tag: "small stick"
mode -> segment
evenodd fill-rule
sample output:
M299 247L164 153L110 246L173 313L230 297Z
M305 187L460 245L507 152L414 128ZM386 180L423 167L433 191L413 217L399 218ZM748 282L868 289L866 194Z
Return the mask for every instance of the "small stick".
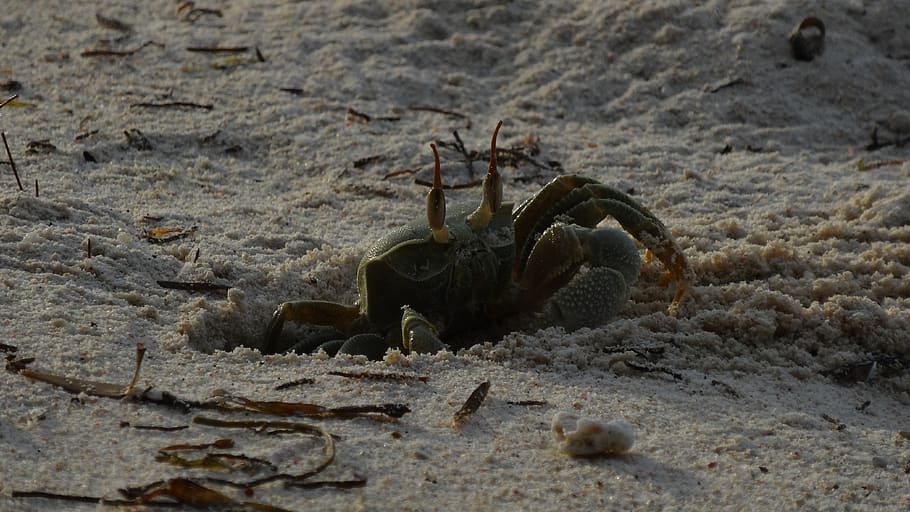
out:
M38 181L39 180L35 179L35 197L38 198L39 196L39 186Z
M508 405L525 406L529 407L534 406L543 406L548 404L548 402L544 400L523 400L521 401L507 401Z
M372 155L374 156L365 157L354 161L352 165L356 168L362 168L368 165L382 161L385 157L382 155Z
M430 106L425 106L413 105L408 107L411 111L423 111L436 113L443 114L449 116L458 118L465 119L467 123L464 129L471 129L472 123L468 116L460 113L439 108Z
M872 162L867 163L862 159L860 159L857 164L857 169L860 171L865 171L875 169L880 167L902 165L908 162L908 160L883 160Z
M727 82L716 85L707 91L711 93L715 93L723 89L741 84L745 84L745 80L741 78L735 78Z
M212 104L202 104L190 102L170 102L158 103L142 102L140 103L136 103L130 104L130 108L140 107L145 108L192 108L210 110L214 109Z
M278 391L288 389L296 386L315 383L315 379L305 377L299 379L281 384L273 388L274 390Z
M395 177L403 175L412 175L416 173L416 171L411 169L404 169L402 170L394 171L386 174L381 179L384 180ZM429 185L432 186L432 184Z
M2 136L2 140L4 144L6 152L8 156L10 165L12 169L20 191L24 191L21 181L18 174L17 169L9 148L5 132L0 132L0 136ZM8 99L4 104L8 103L12 99Z
M121 425L122 427L127 426L139 430L147 430L167 432L171 432L183 430L188 429L189 425L168 426L148 425L131 425L127 421L125 425Z
M16 94L1 102L0 104L0 108L4 107L4 106L18 98L18 94Z
M187 47L186 50L190 52L207 53L244 53L248 51L250 47L242 46L237 47Z
M428 377L416 375L389 373L363 372L328 371L327 374L337 376L354 379L366 379L382 381L405 382L413 381L428 382Z
M115 57L130 56L151 45L153 45L164 48L163 44L152 41L148 41L133 50L110 50L106 49L84 50L80 55L84 57L99 57L110 56Z
M174 281L160 280L156 283L163 288L172 289L192 291L202 291L206 292L211 291L219 291L228 290L230 286L221 284L202 282L184 282Z

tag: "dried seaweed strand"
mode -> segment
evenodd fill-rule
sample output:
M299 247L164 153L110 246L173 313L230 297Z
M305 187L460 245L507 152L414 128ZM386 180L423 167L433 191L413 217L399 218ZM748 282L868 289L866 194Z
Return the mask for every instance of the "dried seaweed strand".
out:
M277 467L270 461L240 454L222 453L213 453L207 454L200 458L190 459L171 453L160 451L154 459L158 462L165 463L185 468L202 469L213 471L234 471L239 470L249 472L256 471L256 467L264 468L270 471L275 471Z
M30 379L48 383L61 388L66 391L74 394L85 393L91 396L107 398L123 398L131 395L138 379L145 350L144 343L138 343L136 349L136 367L131 382L125 386L117 384L107 383L55 375L27 368L18 369L18 373Z
M321 437L324 442L324 459L311 469L299 474L277 474L241 483L218 479L207 479L205 480L243 489L257 486L276 481L302 481L321 472L333 462L335 458L336 451L334 438L326 431L316 426L298 422L259 420L230 421L200 416L196 416L192 420L194 424L223 428L238 428L251 429L262 432L266 429L284 429L317 437Z
M219 438L210 443L196 444L182 444L170 445L159 449L159 452L178 451L197 451L212 448L225 449L234 448L235 442L229 438Z
M117 507L137 506L136 502L132 500L113 500L100 497L55 493L40 491L12 491L11 497L16 498L34 498L54 500L81 503L91 503L108 506ZM160 502L142 503L143 506L159 508L176 509L184 508L181 503Z

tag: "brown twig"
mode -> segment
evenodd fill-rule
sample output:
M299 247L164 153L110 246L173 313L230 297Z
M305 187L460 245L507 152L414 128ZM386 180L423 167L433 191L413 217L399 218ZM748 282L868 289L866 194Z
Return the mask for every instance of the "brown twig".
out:
M284 390L294 387L302 385L311 384L315 383L315 379L305 377L299 379L281 384L273 388L273 389L277 391Z
M416 173L416 171L411 169L402 169L404 170L393 171L384 175L381 180L387 180L387 179L403 175L412 175ZM429 185L432 186L432 184Z
M161 103L143 102L135 103L130 104L130 108L183 108L196 109L213 110L213 104L202 104L191 102L165 102Z
M249 47L243 46L237 47L187 47L186 50L190 52L205 53L244 53L249 51Z
M18 187L20 191L24 191L24 189L18 174L17 168L14 161L9 148L5 132L0 132L0 136L2 136L2 140L9 160L9 163L13 171ZM11 100L7 100L4 105L9 101Z
M169 426L147 425L132 425L128 422L122 422L120 426L123 427L130 427L139 430L146 430L167 432L171 432L184 430L190 427L187 425Z
M402 382L409 382L413 381L428 382L428 377L424 376L394 373L364 372L329 371L328 374L331 375L354 379L363 379L383 381Z
M221 284L202 282L185 282L175 281L159 280L155 282L163 288L190 291L213 292L228 290L230 286Z
M382 155L372 155L374 156L365 157L354 161L352 165L356 168L362 168L368 165L382 161L385 157Z
M745 80L741 78L736 78L731 80L712 87L707 91L711 93L715 93L723 89L734 86L738 85L745 84Z
M18 99L18 94L16 94L0 102L0 108L1 108L15 100L17 97Z
M350 107L349 107L346 112L347 121L352 122L356 121L364 124L373 121L399 121L400 117L389 116L385 117L373 117L367 114L358 111Z
M897 166L902 165L908 162L908 160L882 160L868 163L861 159L857 162L857 169L860 171L865 171L888 166Z
M466 120L466 124L465 129L471 130L472 122L468 116L460 113L440 108L429 106L413 105L408 107L411 111L421 111L437 113Z
M305 91L301 88L281 87L277 88L281 91L292 94L298 96L303 96Z

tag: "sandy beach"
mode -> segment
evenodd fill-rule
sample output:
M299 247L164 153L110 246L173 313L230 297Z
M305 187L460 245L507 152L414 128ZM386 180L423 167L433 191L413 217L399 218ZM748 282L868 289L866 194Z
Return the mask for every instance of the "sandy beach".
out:
M16 171L0 147L0 350L8 367L0 375L0 511L103 510L190 509L200 489L180 499L180 486L203 486L221 494L207 505L218 510L910 510L910 69L910 3L866 1L646 2L222 2L12 2L0 12L0 102L0 121ZM578 174L623 191L651 210L672 233L697 278L675 316L666 313L675 289L658 261L646 261L628 303L611 323L572 331L545 323L480 326L451 350L424 356L392 350L379 362L356 356L262 354L263 334L276 305L287 300L318 299L353 304L358 263L376 239L424 214L436 143L450 203L479 203L491 136L498 120L504 199L519 203L559 175ZM558 448L550 423L559 412L630 425L636 441L624 454L572 458ZM824 21L824 52L808 62L794 58L787 36L808 15ZM90 384L74 393L19 373L23 370L116 385L111 399ZM476 387L489 381L488 394L456 428L452 420ZM119 395L134 376L137 345L146 349L138 381ZM273 404L267 412L225 410L252 402ZM296 416L278 416L274 403L298 404ZM305 331L288 325L287 340ZM375 411L347 415L353 405ZM214 425L205 418L247 423Z

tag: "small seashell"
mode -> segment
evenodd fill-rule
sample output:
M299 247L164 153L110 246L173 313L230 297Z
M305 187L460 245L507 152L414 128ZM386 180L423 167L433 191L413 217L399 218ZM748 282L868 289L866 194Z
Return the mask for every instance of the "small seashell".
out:
M821 19L813 16L809 16L802 20L802 22L793 29L789 35L789 39L793 56L795 59L808 62L813 60L816 56L820 56L824 51L825 47L825 26Z
M626 452L632 447L635 437L633 427L625 422L610 422L582 417L569 413L559 412L554 417L551 424L551 428L556 440L558 448L565 453L572 456L616 455Z

